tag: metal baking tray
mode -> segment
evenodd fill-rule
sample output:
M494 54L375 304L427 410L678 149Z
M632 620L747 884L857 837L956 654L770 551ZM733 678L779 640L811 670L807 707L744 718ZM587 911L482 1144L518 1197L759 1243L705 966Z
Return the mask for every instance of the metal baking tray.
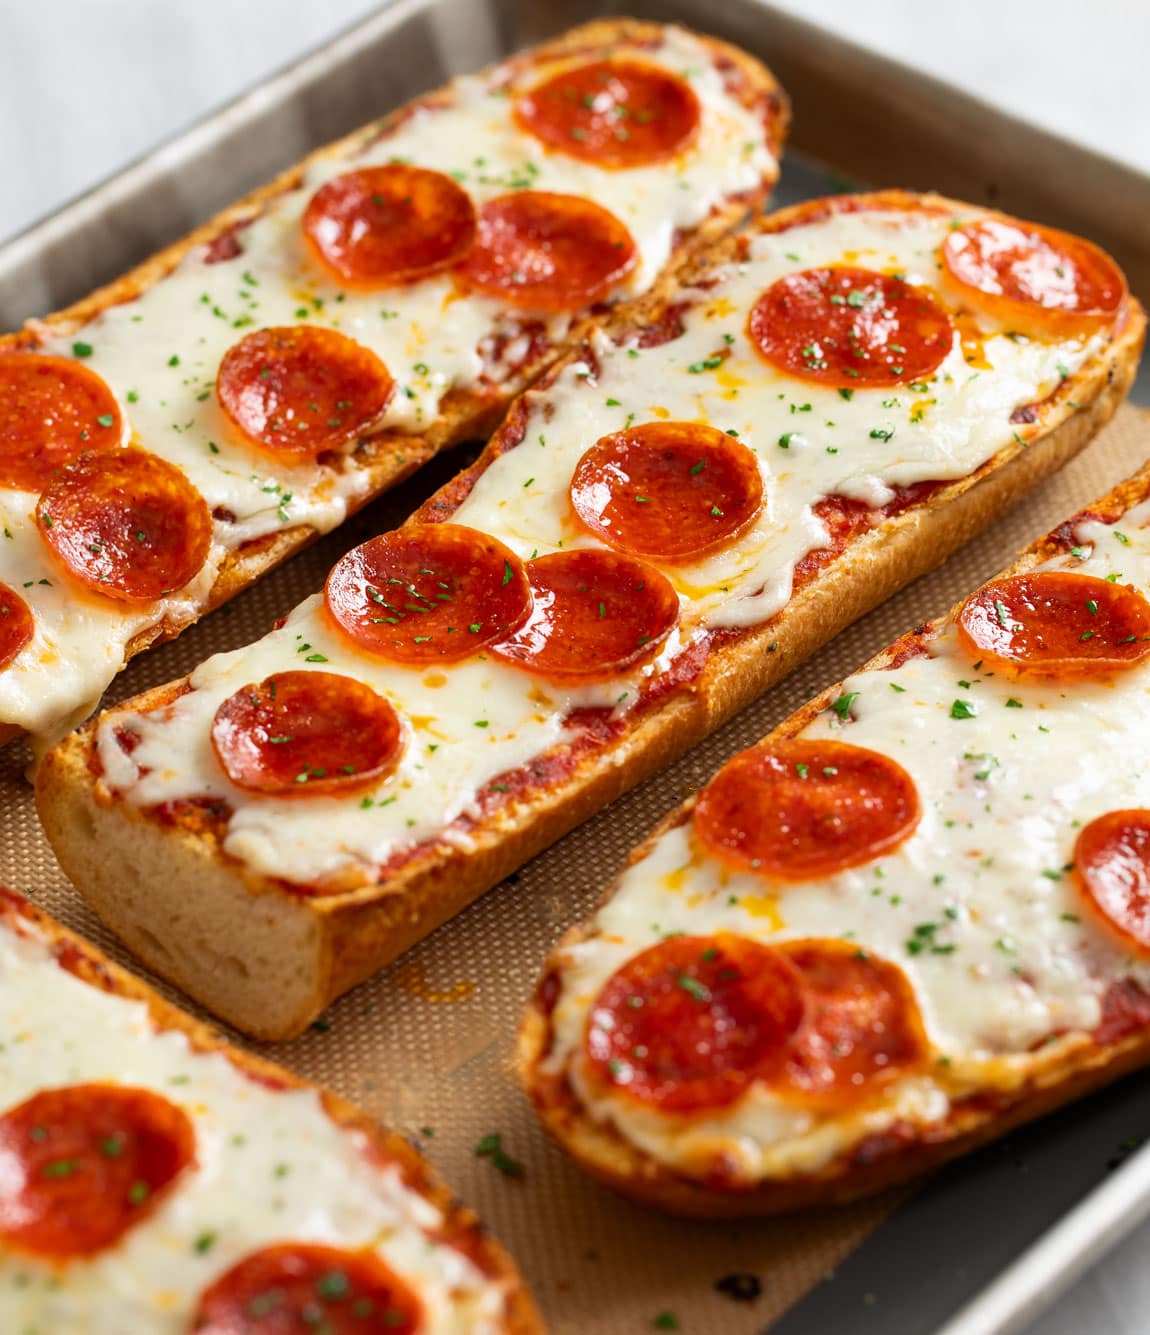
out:
M1020 1330L1079 1273L1150 1212L1150 1150L1132 1153L1150 1122L1150 1077L1147 1072L959 1162L908 1197L835 1271L771 1326L772 1335L991 1335ZM305 153L446 79L593 16L622 12L615 4L552 0L396 0L335 40L208 117L0 248L0 329L69 303L148 255ZM625 9L638 17L678 20L736 42L771 64L793 99L796 120L776 201L786 203L860 184L935 188L1084 232L1116 254L1144 302L1150 303L1150 178L1009 116L932 78L883 58L756 0L638 0ZM402 492L406 504L447 474L438 467ZM1133 398L1150 404L1150 373L1143 369Z

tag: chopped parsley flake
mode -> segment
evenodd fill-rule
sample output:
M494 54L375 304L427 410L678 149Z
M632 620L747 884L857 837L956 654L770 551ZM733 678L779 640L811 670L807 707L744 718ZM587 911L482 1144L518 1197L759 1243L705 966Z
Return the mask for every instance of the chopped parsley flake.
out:
M859 694L858 692L848 692L839 696L830 704L830 708L838 717L844 724L849 717L851 709Z
M676 984L699 1002L705 1002L711 1000L711 991L697 979L685 973L681 972L676 975Z
M502 1136L498 1133L491 1133L482 1137L476 1145L474 1153L477 1157L490 1159L496 1169L504 1176L514 1178L524 1178L526 1171L525 1165L508 1154L502 1144Z

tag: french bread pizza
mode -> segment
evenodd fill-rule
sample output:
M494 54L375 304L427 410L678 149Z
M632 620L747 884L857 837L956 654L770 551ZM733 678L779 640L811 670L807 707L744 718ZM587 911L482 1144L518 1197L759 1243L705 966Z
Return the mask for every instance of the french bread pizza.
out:
M414 1147L335 1096L233 1048L13 893L0 890L0 999L4 1058L0 1068L0 1328L14 1335L251 1335L312 1331L338 1335L527 1334L543 1328L510 1259L437 1179Z
M1150 1059L1150 781L1141 744L1150 706L1150 466L1057 528L948 615L905 636L730 762L638 848L593 919L565 937L547 964L520 1033L519 1071L543 1124L587 1170L628 1194L675 1212L713 1216L773 1212L853 1198L922 1171L1106 1084Z
M179 631L454 442L489 434L513 397L572 341L587 318L602 321L620 301L660 287L685 253L731 229L773 186L787 121L786 99L766 68L736 49L682 28L604 19L425 97L312 156L146 263L78 304L0 339L0 743L24 731L55 738L89 712L130 654Z
M241 1029L270 1039L288 1035L554 839L702 737L854 618L930 566L1085 443L1123 396L1137 359L1144 319L1112 261L1087 242L952 200L896 192L814 201L776 214L696 260L670 303L658 295L633 308L629 325L594 332L515 404L479 459L398 528L357 547L334 565L325 587L264 638L111 710L51 751L38 768L38 810L61 864L94 910L147 963Z

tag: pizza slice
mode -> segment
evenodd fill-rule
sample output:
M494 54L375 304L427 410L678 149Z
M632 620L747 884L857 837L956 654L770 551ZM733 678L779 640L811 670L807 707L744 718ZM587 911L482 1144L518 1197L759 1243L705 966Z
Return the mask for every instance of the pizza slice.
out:
M655 297L587 340L516 404L479 459L400 527L356 547L333 566L323 593L306 600L271 634L115 709L47 755L38 772L39 812L61 864L97 912L146 961L243 1030L284 1037L592 812L693 744L842 627L944 556L1089 439L1126 392L1142 339L1143 317L1112 261L1087 242L952 200L892 192L812 202L777 214L700 259L670 300Z
M623 1191L673 1211L706 1215L767 1213L856 1197L913 1175L1104 1085L1148 1061L1150 1042L1150 787L1141 750L1150 670L1150 467L1061 525L946 616L907 635L732 760L638 849L595 917L565 938L548 962L520 1034L520 1072L543 1123L584 1167Z
M4 1058L0 1066L0 1326L5 1332L149 1335L270 1335L281 1332L527 1335L542 1329L530 1298L506 1254L440 1183L415 1148L339 1099L264 1061L239 1052L13 893L0 890L0 997Z

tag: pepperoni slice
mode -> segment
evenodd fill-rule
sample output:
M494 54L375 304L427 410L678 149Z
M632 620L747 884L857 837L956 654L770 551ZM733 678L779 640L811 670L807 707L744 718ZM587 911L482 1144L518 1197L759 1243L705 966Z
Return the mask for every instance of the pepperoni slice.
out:
M188 1115L167 1099L149 1090L109 1084L82 1084L40 1091L0 1117L0 1238L7 1245L43 1258L64 1261L105 1251L154 1209L174 1180L192 1163L195 1151L194 1129Z
M531 611L531 590L522 562L504 545L488 535L458 524L408 525L361 544L336 563L328 577L324 594L329 614L360 647L383 658L402 663L444 662L465 659L520 625Z
M0 355L0 488L39 492L68 463L81 453L117 447L123 438L123 421L115 396L100 377L76 360L33 353L9 353Z
M376 785L394 769L402 747L402 730L398 715L390 703L365 684L336 673L287 670L240 689L221 704L212 722L211 737L214 752L232 783L248 791L277 796L327 796L347 794Z
M628 230L612 213L579 196L543 192L523 191L494 198L480 208L476 243L457 272L462 285L515 306L543 311L572 311L601 301L636 262L636 246Z
M680 605L674 588L662 574L637 560L597 549L579 549L536 558L525 565L534 600L531 617L511 636L493 647L495 653L531 671L558 679L610 677L653 655L677 623Z
M223 1274L203 1293L189 1328L197 1335L364 1335L412 1335L422 1327L422 1306L414 1291L375 1254L315 1244L282 1243L251 1253Z
M838 388L880 387L921 378L936 370L952 347L955 332L950 319L930 290L911 285L901 279L857 267L837 266L801 271L781 278L762 294L750 312L748 330L751 342L766 362L791 375Z
M155 455L131 446L109 454L83 455L67 467L42 493L36 515L42 538L77 581L113 599L132 602L150 602L184 587L202 568L211 546L212 522L208 506L180 469Z
M1026 323L1051 332L1089 330L1113 323L1126 302L1127 287L1124 275L1110 256L1089 241L1054 229L1007 219L987 218L968 222L950 232L941 249L946 272L982 305L1012 324Z
M805 940L781 946L798 969L806 986L807 1006L804 1026L794 1039L779 1083L807 1098L841 1103L855 1101L862 1090L903 1074L926 1059L927 1045L914 990L900 968L851 943L836 940Z
M1074 871L1080 890L1118 933L1141 952L1150 952L1150 809L1125 809L1106 813L1088 824L1079 832L1074 849Z
M1132 587L1071 571L1037 571L991 581L965 602L957 617L959 645L972 658L1028 675L1063 678L1100 676L1135 666L1150 655L1150 603Z
M621 169L645 166L665 161L686 150L698 136L702 112L696 95L684 79L654 64L632 60L595 60L560 72L538 84L519 99L513 112L517 124L550 148L602 167Z
M761 509L763 493L761 474L754 454L744 445L715 428L696 423L667 421L649 423L600 438L579 460L570 488L571 503L584 525L616 550L677 563L689 561L727 545L751 525Z
M789 881L802 881L828 876L867 862L901 844L917 826L922 811L913 779L892 758L872 750L840 742L793 739L759 745L735 756L700 794L694 815L695 834L706 850L731 867Z
M728 1106L756 1079L772 1079L784 1069L789 1041L805 1017L805 995L800 973L781 950L730 934L669 937L627 961L608 980L591 1010L584 1042L592 1080L626 1092L632 1098L673 1112L696 1112Z
M35 627L34 617L26 602L6 584L0 583L0 671L8 667L31 641Z
M453 267L469 249L475 236L475 210L469 195L445 174L404 164L391 164L349 171L327 182L312 196L302 219L304 233L320 261L343 282L361 287L379 287L412 282Z
M1115 1043L1136 1032L1150 1027L1150 994L1138 980L1133 978L1117 978L1110 982L1102 997L1102 1015L1099 1023L1092 1033L1095 1044L1106 1046Z
M293 461L315 460L321 453L347 449L378 421L394 391L394 380L375 353L334 330L302 324L294 327L275 327L252 332L228 350L221 362L217 379L217 395L223 411L247 442Z

